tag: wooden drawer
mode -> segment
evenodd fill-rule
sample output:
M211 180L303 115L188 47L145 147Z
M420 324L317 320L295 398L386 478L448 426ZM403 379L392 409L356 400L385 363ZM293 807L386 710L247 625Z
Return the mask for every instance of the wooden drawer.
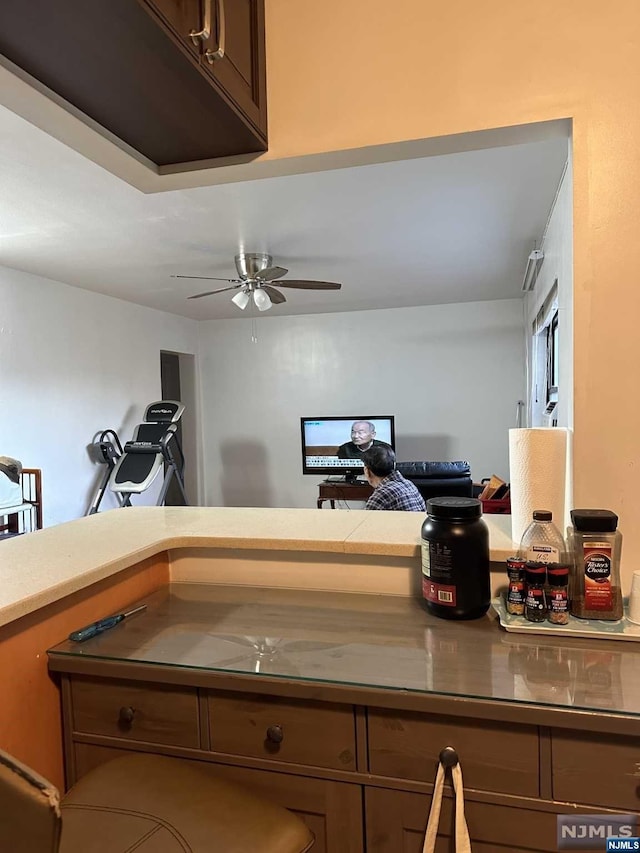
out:
M73 678L71 682L72 712L72 726L74 732L113 737L127 740L196 748L200 747L198 702L197 691L191 688L167 687L160 685L143 685L134 682L84 678Z
M539 748L537 727L499 723L433 715L403 713L371 708L368 717L369 772L379 775L433 782L440 750L446 746L453 746L459 754L465 786L490 791L535 796L539 795Z
M553 729L552 734L553 797L557 800L582 803L640 812L640 737L593 735L586 733Z
M344 770L356 770L355 725L352 706L286 700L276 697L270 698L249 694L209 693L208 701L211 751Z
M527 807L525 802L509 806L471 801L467 796L465 803L465 812L473 853L536 853L557 851L556 812L538 811ZM366 825L366 853L422 853L424 837L431 802L430 798L422 795L367 787L365 791ZM444 796L435 849L436 853L450 853L453 849L454 823L454 810L452 798Z

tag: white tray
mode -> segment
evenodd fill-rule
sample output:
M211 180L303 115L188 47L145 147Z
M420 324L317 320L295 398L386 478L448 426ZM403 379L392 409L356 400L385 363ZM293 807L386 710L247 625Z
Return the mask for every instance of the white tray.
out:
M500 624L507 632L527 634L539 634L574 637L632 641L640 641L640 625L629 621L626 617L616 622L597 620L587 620L569 616L569 623L565 625L554 625L548 622L534 623L527 620L524 616L514 615L507 613L504 596L500 597L491 600L491 605L498 617Z

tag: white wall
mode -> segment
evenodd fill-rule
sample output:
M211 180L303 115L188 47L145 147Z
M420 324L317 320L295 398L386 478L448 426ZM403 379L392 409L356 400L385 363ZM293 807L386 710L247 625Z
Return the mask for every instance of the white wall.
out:
M559 385L557 413L559 427L573 428L573 401L574 397L573 378L573 194L571 161L560 185L542 244L544 260L533 292L525 296L525 333L530 348L532 324L557 279L558 285L559 372ZM532 389L528 388L529 413L543 410L547 401L543 398L536 403L532 398ZM535 368L531 358L530 375ZM532 425L540 425L534 416ZM544 354L539 353L544 363Z
M101 468L91 463L86 449L98 431L108 428L116 429L122 441L129 440L147 405L160 397L160 349L195 354L197 322L0 267L0 454L19 458L24 466L43 469L44 523L49 525L84 515ZM133 499L134 504L154 502L151 493ZM114 506L114 502L106 498L102 507Z
M26 467L42 468L46 526L84 515L102 469L91 462L86 448L101 429L114 428L123 441L129 439L147 404L160 397L160 350L196 354L199 338L201 421L193 430L203 442L200 495L205 505L314 506L319 477L301 475L300 416L364 413L395 414L398 459L469 459L475 479L495 473L507 478L507 429L515 423L515 402L525 391L521 300L295 317L262 316L257 319L258 343L252 344L249 319L199 323L0 267L0 455L16 456ZM153 493L134 498L135 503L153 503ZM107 495L103 508L115 505Z
M320 477L301 474L300 418L326 415L395 414L398 460L469 460L474 480L495 473L508 479L508 428L515 425L516 401L525 395L525 362L522 299L426 307L286 317L260 315L256 322L258 342L252 344L250 319L202 322L198 327L202 385L205 504L314 507Z

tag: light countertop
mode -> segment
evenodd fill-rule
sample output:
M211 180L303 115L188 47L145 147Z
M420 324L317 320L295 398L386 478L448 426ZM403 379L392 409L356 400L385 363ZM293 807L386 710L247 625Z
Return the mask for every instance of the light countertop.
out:
M0 626L10 622L113 575L145 559L166 551L188 548L207 548L359 554L380 557L418 557L420 549L420 530L424 517L421 513L349 511L300 509L208 507L134 507L111 510L0 542ZM504 561L511 553L510 516L483 516L490 530L491 560Z

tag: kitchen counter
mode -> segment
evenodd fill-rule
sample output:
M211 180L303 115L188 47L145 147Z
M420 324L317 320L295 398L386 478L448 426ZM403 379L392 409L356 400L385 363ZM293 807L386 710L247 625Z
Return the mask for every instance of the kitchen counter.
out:
M493 611L478 619L466 621L440 619L425 611L420 600L413 597L186 583L171 583L133 604L146 604L146 610L124 621L114 629L82 643L65 640L49 652L53 665L99 674L104 664L144 664L152 681L155 668L164 678L169 667L171 683L187 683L196 675L233 675L235 681L245 680L247 690L258 690L264 678L312 687L317 698L323 689L330 698L332 687L351 688L356 701L361 688L375 693L377 703L414 706L422 698L468 699L464 714L473 706L479 716L492 716L490 703L496 703L495 717L505 719L504 704L512 705L518 718L541 722L545 708L553 712L548 719L562 726L559 712L572 710L571 727L580 726L577 710L633 718L632 731L637 731L640 720L640 656L633 644L537 635L514 635L499 629Z
M420 532L423 516L417 513L353 511L347 512L325 512L315 509L160 507L133 507L100 513L9 540L0 544L0 627L108 578L154 555L170 552L170 567L179 565L182 554L200 555L212 562L215 555L239 553L266 556L323 555L333 567L349 559L358 561L361 571L370 560L383 573L385 563L418 565L420 550ZM511 553L510 516L485 516L489 530L492 561L501 562ZM203 580L201 565L193 575L182 569L173 580ZM230 582L227 576L219 582Z
M48 650L49 668L61 684L67 781L70 785L117 752L141 750L198 761L198 767L240 783L298 813L314 831L318 853L391 853L421 849L436 763L443 747L456 750L464 773L466 813L473 849L547 853L557 850L557 814L583 820L585 814L636 813L640 804L638 766L640 735L640 659L632 644L534 636L516 637L499 630L492 615L467 622L451 622L427 614L416 597L173 582L139 598L148 608L83 644L64 640ZM450 849L451 795L447 785L439 843Z

